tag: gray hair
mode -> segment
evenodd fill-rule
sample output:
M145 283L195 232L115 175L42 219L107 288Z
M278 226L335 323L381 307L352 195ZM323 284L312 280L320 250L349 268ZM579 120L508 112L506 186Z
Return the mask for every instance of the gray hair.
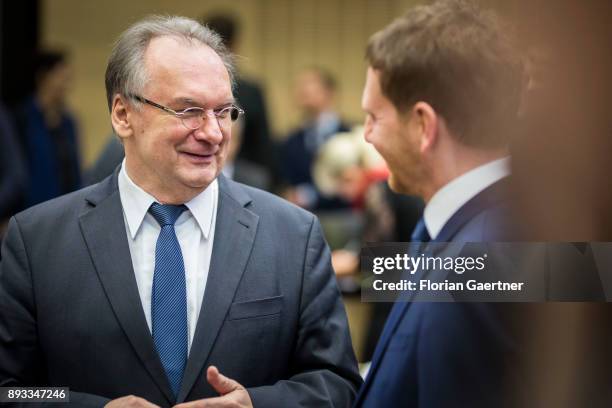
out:
M108 106L111 111L114 95L118 93L126 97L135 93L141 93L147 83L148 77L144 62L144 55L149 43L153 38L165 36L174 36L190 41L197 41L208 46L219 55L227 70L233 86L234 80L234 69L233 56L223 43L222 37L214 31L189 18L177 16L150 16L130 26L125 32L123 32L115 44L109 58L105 76L105 82Z

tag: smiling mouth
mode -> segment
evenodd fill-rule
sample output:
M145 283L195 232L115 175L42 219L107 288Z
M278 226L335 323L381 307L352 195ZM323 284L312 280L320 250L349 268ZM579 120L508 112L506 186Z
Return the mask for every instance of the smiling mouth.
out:
M190 156L199 157L211 157L215 155L211 153L209 154L203 154L187 152L181 152Z
M206 163L208 162L212 162L213 158L214 158L215 154L212 153L208 154L202 154L187 152L180 152L188 158L193 161Z

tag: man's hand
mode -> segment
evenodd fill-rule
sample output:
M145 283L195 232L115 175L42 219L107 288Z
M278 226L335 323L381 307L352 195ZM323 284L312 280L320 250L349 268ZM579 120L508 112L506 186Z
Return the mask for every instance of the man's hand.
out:
M252 402L246 389L239 383L219 373L218 369L214 365L207 368L207 380L211 385L221 396L213 398L209 398L176 405L175 408L253 408Z
M332 252L332 265L334 270L337 277L343 277L352 275L359 271L359 256L351 251L343 249L339 249Z
M160 407L142 398L131 395L110 401L109 403L105 405L105 408L151 408L160 408Z

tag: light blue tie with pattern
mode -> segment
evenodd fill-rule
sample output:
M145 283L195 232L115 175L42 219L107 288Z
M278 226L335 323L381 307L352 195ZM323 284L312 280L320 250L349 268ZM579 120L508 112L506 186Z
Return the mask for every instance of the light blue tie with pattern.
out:
M180 246L175 233L174 224L186 207L182 205L165 205L153 203L149 210L160 226L161 230L156 245L151 307L152 334L156 348L175 396L177 396L181 384L187 357L188 338L185 271L183 258Z

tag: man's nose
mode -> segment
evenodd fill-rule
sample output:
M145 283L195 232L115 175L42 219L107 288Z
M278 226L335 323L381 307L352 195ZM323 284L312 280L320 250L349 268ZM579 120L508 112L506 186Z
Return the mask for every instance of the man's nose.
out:
M216 117L212 114L203 114L203 120L202 124L199 128L194 130L194 135L196 139L205 141L212 144L220 144L223 138L223 133L219 123Z

